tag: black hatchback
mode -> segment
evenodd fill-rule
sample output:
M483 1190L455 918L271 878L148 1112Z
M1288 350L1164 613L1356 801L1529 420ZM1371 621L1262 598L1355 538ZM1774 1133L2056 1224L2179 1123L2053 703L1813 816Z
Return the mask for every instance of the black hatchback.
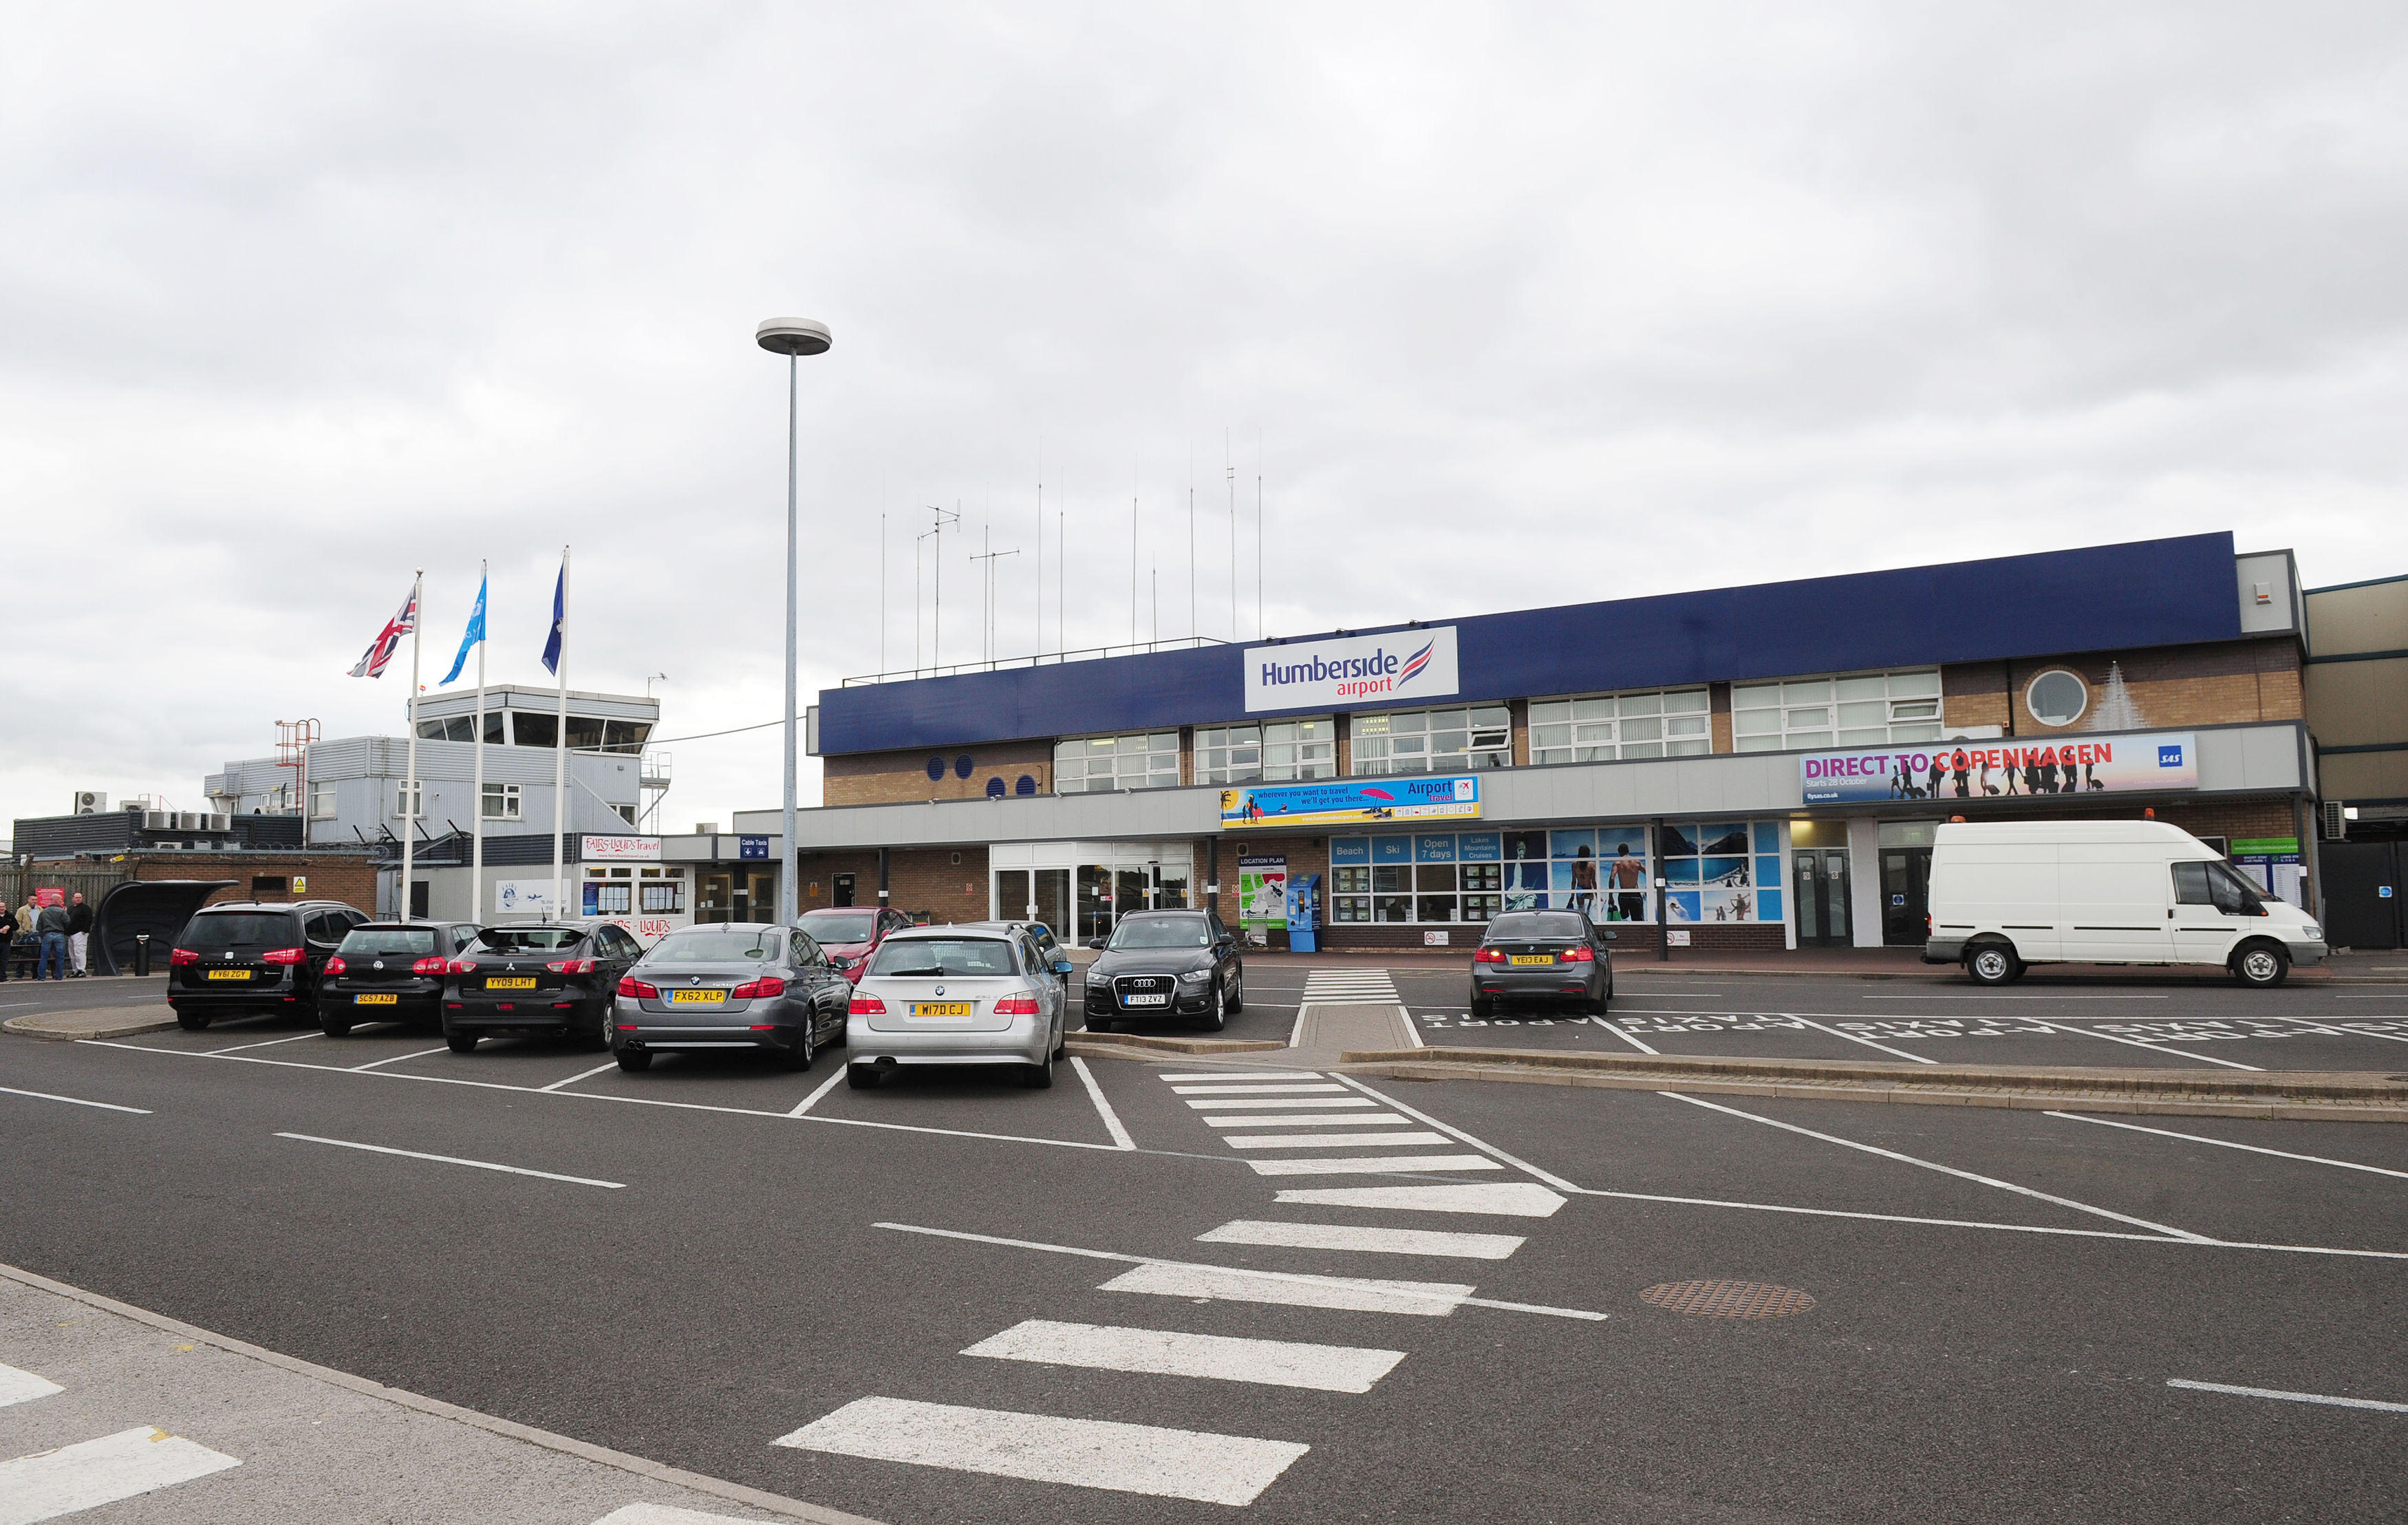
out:
M479 929L472 923L368 923L351 930L320 972L317 1010L321 1027L327 1036L341 1037L361 1022L397 1021L424 1031L439 1024L441 993L451 960L477 937Z
M448 964L440 1023L450 1049L468 1054L484 1036L519 1035L579 1036L601 1048L609 1044L612 999L620 979L643 953L641 944L615 923L595 919L487 927Z
M1508 912L1490 920L1471 962L1470 1010L1474 1018L1488 1019L1499 1001L1572 1002L1590 1014L1605 1013L1612 993L1613 980L1610 951L1603 944L1617 934L1598 929L1577 909Z
M330 901L281 904L233 903L207 906L194 915L177 937L169 958L166 999L183 1029L201 1032L218 1017L279 1012L314 1014L321 970L351 930L371 919L350 906Z

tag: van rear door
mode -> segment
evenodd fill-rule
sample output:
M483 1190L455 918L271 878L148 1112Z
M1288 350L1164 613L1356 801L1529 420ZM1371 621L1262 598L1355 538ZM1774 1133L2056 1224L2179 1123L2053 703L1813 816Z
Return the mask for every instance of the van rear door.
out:
M2166 850L2155 843L2065 842L2057 847L2063 958L2074 962L2169 962L2173 961L2172 889Z

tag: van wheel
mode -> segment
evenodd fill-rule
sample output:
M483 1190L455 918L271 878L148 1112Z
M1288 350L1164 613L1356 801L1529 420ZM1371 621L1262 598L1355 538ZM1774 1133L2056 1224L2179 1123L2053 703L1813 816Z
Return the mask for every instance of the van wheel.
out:
M2004 986L2020 977L2024 966L2011 947L2002 943L1981 944L1967 952L1964 962L1967 974L1977 984L1989 987Z
M2256 988L2271 988L2281 985L2287 976L2289 962L2287 956L2277 945L2258 941L2248 945L2238 951L2231 964L2232 971L2243 984Z

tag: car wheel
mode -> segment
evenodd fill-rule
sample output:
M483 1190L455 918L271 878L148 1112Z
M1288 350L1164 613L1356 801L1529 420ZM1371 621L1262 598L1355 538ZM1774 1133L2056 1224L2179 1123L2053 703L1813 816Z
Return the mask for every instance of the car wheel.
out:
M614 1013L610 1003L607 1001L601 1003L593 1031L585 1036L588 1043L596 1050L609 1051L613 1036Z
M1026 1067L1024 1076L1024 1085L1028 1089L1050 1089L1054 1083L1054 1069L1049 1056L1049 1061Z
M475 1033L454 1032L446 1033L446 1044L451 1052L464 1055L473 1052L480 1041Z
M1206 1010L1197 1024L1201 1030L1208 1032L1221 1031L1225 1027L1226 1007L1222 989L1217 980L1209 993Z
M650 1069L653 1056L648 1051L626 1049L620 1049L616 1056L617 1064L624 1073L640 1073Z
M830 1047L845 1047L848 1037L847 1017L849 1013L845 1011L837 1012L828 1040Z
M1470 1015L1475 1019L1485 1020L1493 1017L1496 1007L1495 998L1476 995L1471 998L1469 1004Z
M208 1012L179 1009L176 1014L179 1024L184 1031L198 1032L203 1031L209 1027L212 1018Z
M1068 1031L1066 1019L1062 1027L1056 1031L1054 1046L1051 1052L1050 1058L1054 1061L1061 1061L1067 1056L1067 1040Z
M1231 1015L1240 1014L1243 1010L1243 978L1241 971L1229 992L1226 1011Z
M813 1024L816 1019L815 1013L804 1024L800 1042L795 1047L784 1051L781 1056L785 1068L794 1071L808 1070L816 1060L817 1047Z
M352 1024L349 1021L329 1014L321 1016L320 1024L322 1032L330 1038L337 1038L347 1036L352 1029Z
M848 1065L847 1079L850 1090L864 1090L873 1089L877 1086L879 1078L875 1066L856 1063Z
M2003 943L1984 943L1967 951L1964 962L1966 972L1975 983L1987 987L1998 987L2013 983L2022 973L2021 962L2011 947Z
M2281 985L2286 977L2289 966L2288 956L2277 946L2264 941L2246 945L2237 952L2231 965L2233 973L2243 984L2256 988L2271 988Z
M1091 1033L1108 1033L1113 1031L1112 1020L1090 1015L1085 1019L1085 1031Z

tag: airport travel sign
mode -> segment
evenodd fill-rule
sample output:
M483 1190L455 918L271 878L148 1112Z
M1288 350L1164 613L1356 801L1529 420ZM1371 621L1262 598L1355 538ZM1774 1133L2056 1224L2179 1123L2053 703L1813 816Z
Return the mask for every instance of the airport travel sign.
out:
M1270 826L1356 826L1382 821L1477 819L1480 813L1480 781L1476 776L1393 776L1312 783L1261 785L1224 790L1221 793L1221 826L1226 830Z
M1804 754L1799 760L1803 801L1807 804L1973 800L1990 798L2191 790L2199 787L2196 739L2189 732L2124 735L2061 734L2028 740L1965 741Z
M1459 693L1455 626L1407 629L1375 635L1334 637L1252 647L1245 651L1244 704L1247 713L1314 707L1350 708L1367 704L1380 705L1423 698L1442 699Z

